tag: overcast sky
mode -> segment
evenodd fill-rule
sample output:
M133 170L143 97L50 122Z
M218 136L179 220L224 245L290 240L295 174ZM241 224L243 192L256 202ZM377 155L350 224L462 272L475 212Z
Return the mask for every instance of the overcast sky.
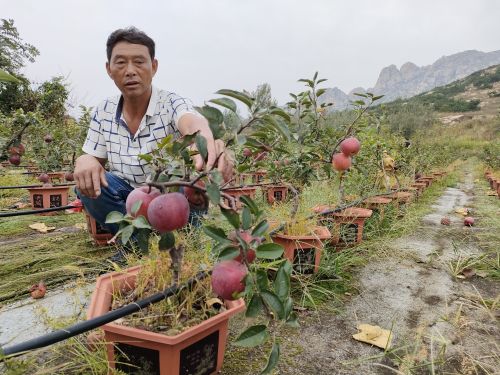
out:
M214 92L222 88L252 90L265 81L271 85L273 95L281 104L288 100L288 93L302 90L298 78L310 78L317 69L330 88L336 86L347 92L356 87L373 87L382 68L391 64L401 65L409 60L420 66L430 64L442 56L472 49L487 52L500 49L500 0L358 0L354 1L314 0L139 0L1 0L1 18L13 18L22 39L40 49L40 56L23 71L30 79L41 82L57 75L66 76L72 90L73 103L94 106L108 96L116 95L118 91L105 72L105 45L108 35L115 29L133 25L146 32L155 40L159 69L153 83L157 86L190 98L198 105L214 97Z

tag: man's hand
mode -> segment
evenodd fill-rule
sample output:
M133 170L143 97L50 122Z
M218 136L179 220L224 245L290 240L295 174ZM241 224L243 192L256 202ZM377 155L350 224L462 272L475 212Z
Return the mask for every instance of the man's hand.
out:
M194 155L195 168L199 171L203 170L204 165L207 171L212 169L217 161L217 168L222 175L225 181L227 181L232 177L234 164L228 154L223 141L219 139L215 141L207 120L203 116L190 113L183 114L178 122L178 128L181 134L184 135L193 134L198 131L207 141L207 161L205 162L200 154ZM193 149L197 149L196 148L193 144Z
M85 196L92 198L97 198L101 192L101 184L107 188L108 184L105 175L105 170L102 164L106 161L90 155L82 155L76 160L74 173L74 177L77 189Z

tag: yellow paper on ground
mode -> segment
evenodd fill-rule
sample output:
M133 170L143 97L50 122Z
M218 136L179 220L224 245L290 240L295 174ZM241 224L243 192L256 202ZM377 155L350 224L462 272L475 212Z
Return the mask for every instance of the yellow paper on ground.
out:
M28 226L30 227L30 228L38 231L42 233L46 233L52 231L56 229L56 227L48 227L43 223L35 223Z
M383 349L390 348L392 339L392 335L391 331L382 328L378 326L373 326L369 324L361 324L357 327L361 332L353 335L353 338L358 341L364 342L378 347Z

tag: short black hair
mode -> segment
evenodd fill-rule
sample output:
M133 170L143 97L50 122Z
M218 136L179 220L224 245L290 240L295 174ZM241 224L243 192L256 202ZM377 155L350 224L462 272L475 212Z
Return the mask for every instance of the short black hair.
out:
M148 49L152 61L155 56L155 42L147 34L133 26L129 27L124 29L118 29L111 33L107 40L106 49L108 62L110 61L113 49L116 44L123 41L134 44L138 44L146 46Z

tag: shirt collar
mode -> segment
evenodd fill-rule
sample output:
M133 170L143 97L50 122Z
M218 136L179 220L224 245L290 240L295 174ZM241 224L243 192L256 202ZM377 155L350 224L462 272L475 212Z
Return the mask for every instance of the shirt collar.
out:
M158 89L154 86L152 86L152 92L147 109L145 114L148 118L154 116L159 95L158 93ZM120 120L122 116L123 106L123 96L121 95L118 102L115 118L117 123L120 123Z

